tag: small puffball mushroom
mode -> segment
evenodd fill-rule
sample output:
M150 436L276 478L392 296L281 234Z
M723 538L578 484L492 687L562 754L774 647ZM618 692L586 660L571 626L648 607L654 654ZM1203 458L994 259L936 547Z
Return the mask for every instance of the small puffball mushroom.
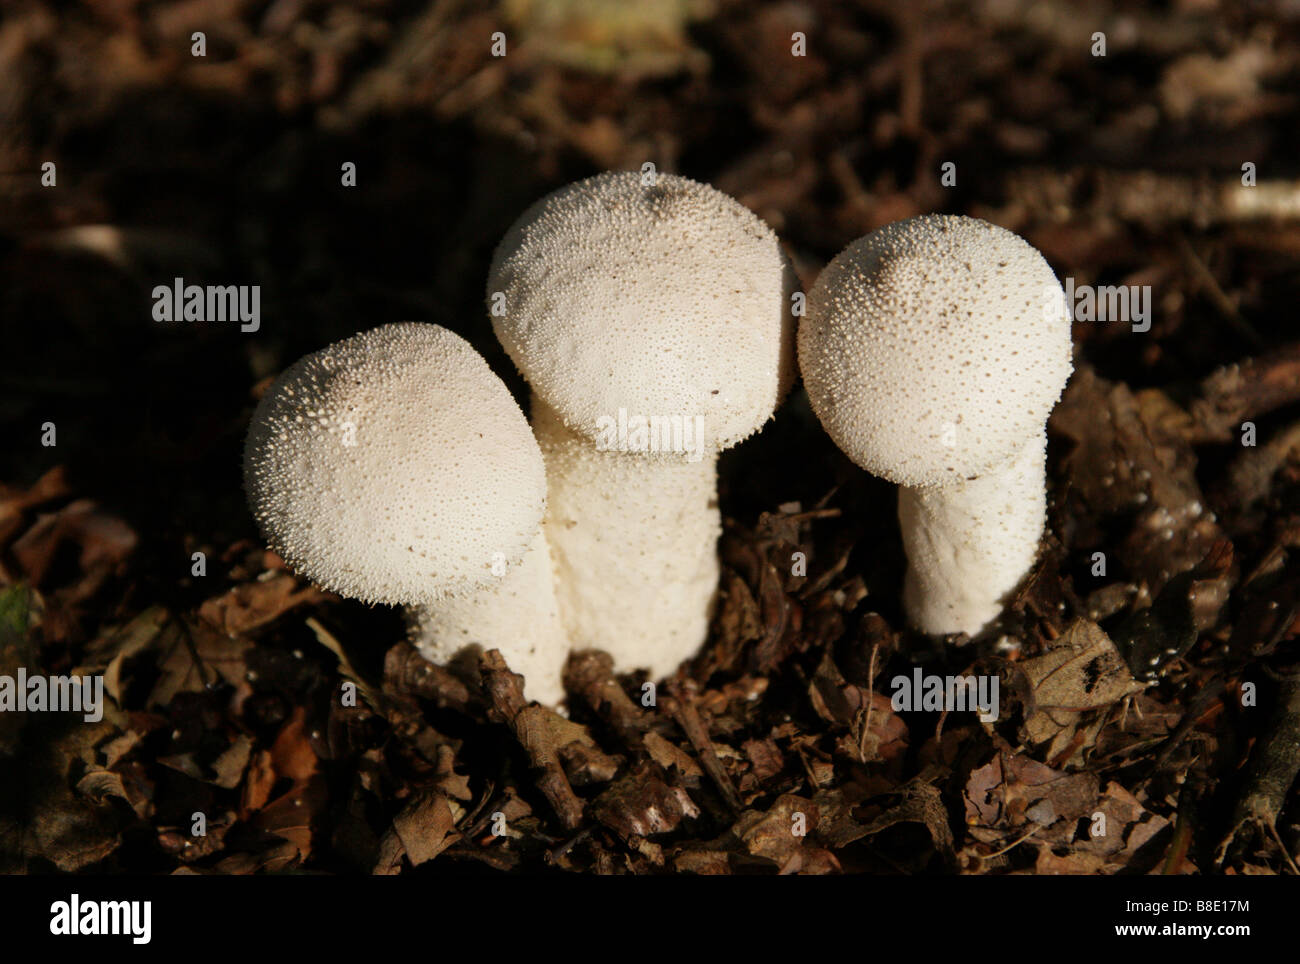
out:
M558 621L549 556L539 530L547 494L543 461L527 422L505 385L466 341L443 327L405 322L369 330L300 359L277 379L256 407L244 448L244 477L250 507L268 543L291 568L329 590L370 603L413 606L414 641L429 660L446 663L468 644L500 649L513 670L524 674L529 697L554 704L564 697L560 676L568 648Z
M1033 564L1045 519L1045 423L1072 370L1070 327L1064 292L1043 255L1014 233L978 219L933 214L889 224L849 245L824 269L811 293L799 336L799 359L811 405L832 439L857 465L900 486L899 517L908 561L903 600L910 620L927 634L977 633L999 614L1004 599Z
M769 419L793 379L793 321L789 304L796 280L774 234L758 217L724 193L685 178L660 173L647 185L640 173L606 173L562 188L533 205L509 230L495 253L488 283L488 303L497 336L533 389L533 427L546 460L549 494L545 531L553 551L561 616L574 648L599 648L611 653L619 670L647 669L657 678L670 672L704 643L719 573L715 546L721 525L716 498L717 453L754 433Z

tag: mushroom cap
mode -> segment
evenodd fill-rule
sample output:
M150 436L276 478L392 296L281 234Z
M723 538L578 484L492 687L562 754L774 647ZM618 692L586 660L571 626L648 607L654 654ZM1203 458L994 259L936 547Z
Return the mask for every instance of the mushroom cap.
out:
M910 486L944 485L975 478L1013 458L1042 429L1072 370L1070 324L1063 290L1043 255L1016 234L982 220L962 216L928 215L891 223L850 244L822 272L809 296L808 311L799 331L799 361L812 405L831 438L861 467L896 484Z
M538 531L546 500L542 456L524 415L506 387L473 348L459 336L434 324L398 323L366 331L300 359L277 379L257 405L244 448L244 479L250 507L268 543L295 570L329 590L370 603L417 604L468 593L497 582L502 565L518 562Z
M610 172L569 185L536 202L511 226L495 252L488 281L488 303L497 337L535 391L571 431L595 440L603 420L627 416L703 418L706 443L717 452L758 431L779 403L794 376L794 326L790 300L797 281L774 233L762 220L730 196L687 178L661 173L647 186L639 172ZM493 311L494 297L503 294L505 311Z

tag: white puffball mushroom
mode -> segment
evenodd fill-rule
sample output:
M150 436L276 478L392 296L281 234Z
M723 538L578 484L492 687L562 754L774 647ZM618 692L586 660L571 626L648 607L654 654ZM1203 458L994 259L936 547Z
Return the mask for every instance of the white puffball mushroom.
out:
M533 390L533 427L546 461L550 497L544 529L554 555L561 615L574 648L599 648L611 653L619 670L647 669L657 678L672 671L704 643L718 578L716 545L721 523L716 501L717 453L760 430L793 382L793 273L774 233L746 207L712 187L678 176L658 173L649 184L639 172L606 173L566 186L533 205L508 231L495 252L488 284L488 304L497 336Z
M415 606L415 642L428 659L445 663L468 644L500 649L514 671L524 673L529 697L554 704L564 696L560 676L568 648L559 625L548 554L539 532L547 494L543 461L525 417L504 384L464 339L434 324L399 323L368 330L300 359L277 379L257 405L244 447L244 476L249 505L267 541L292 569L327 589L364 602Z
M812 406L831 438L857 465L900 486L899 515L908 561L903 601L910 620L927 634L977 633L999 614L1004 599L1032 566L1045 520L1045 423L1072 370L1070 326L1063 289L1042 254L1014 233L981 220L962 216L929 215L892 223L852 243L824 269L809 296L807 314L799 330L799 362Z

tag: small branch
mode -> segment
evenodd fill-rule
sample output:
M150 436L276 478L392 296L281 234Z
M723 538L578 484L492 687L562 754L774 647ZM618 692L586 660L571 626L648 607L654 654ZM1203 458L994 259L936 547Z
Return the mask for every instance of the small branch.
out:
M1245 187L1237 177L1219 181L1207 178L1170 175L1149 171L1113 171L1078 168L1063 170L1032 168L1014 172L1007 177L1006 195L1013 200L1011 208L1038 222L1067 223L1074 220L1116 220L1158 227L1174 223L1187 223L1202 228L1225 224L1300 219L1300 181L1272 180Z
M1286 801L1287 794L1300 772L1300 679L1286 679L1280 684L1277 707L1268 731L1257 744L1251 758L1245 790L1234 811L1230 830L1218 849L1217 860L1222 863L1231 844L1246 831L1258 831L1281 843L1276 833L1276 820ZM1282 847L1282 851L1291 867L1296 870L1294 858Z
M544 717L553 712L539 705L527 703L523 695L521 676L510 671L501 653L494 649L483 654L480 663L484 687L489 703L489 716L507 724L539 773L536 781L537 787L551 805L566 830L575 831L582 822L583 804L573 791L560 760L557 750L549 736L550 729Z
M564 671L564 682L567 690L585 702L611 726L625 746L631 749L643 749L642 737L649 725L649 718L624 691L615 678L612 658L601 650L586 650L571 655Z
M704 724L688 695L684 698L664 697L660 701L664 709L679 725L693 746L705 771L714 783L728 806L737 813L742 809L740 798L723 764L717 756Z

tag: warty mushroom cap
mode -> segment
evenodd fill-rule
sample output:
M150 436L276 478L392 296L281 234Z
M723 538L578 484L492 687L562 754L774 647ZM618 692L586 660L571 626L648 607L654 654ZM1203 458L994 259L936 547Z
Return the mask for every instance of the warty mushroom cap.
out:
M499 581L500 565L517 562L538 531L545 504L545 476L540 450L517 403L483 358L460 336L433 324L397 323L366 331L302 358L279 377L258 404L244 447L244 474L249 503L267 541L290 567L327 589L370 603L417 604L468 593Z
M658 173L654 185L645 185L639 172L609 172L563 187L534 204L511 226L495 252L487 285L490 311L497 293L505 295L505 312L492 312L496 335L531 386L572 431L594 439L601 417L616 418L621 408L630 415L704 418L706 441L716 453L760 429L794 380L793 323L790 300L797 281L774 233L762 220L730 196L688 178Z
M962 216L928 215L891 223L849 245L823 271L810 294L807 315L799 331L799 361L812 406L834 442L861 467L896 484L910 486L942 485L975 478L1014 457L1042 429L1072 370L1070 326L1063 289L1043 256L1015 233L981 220Z

